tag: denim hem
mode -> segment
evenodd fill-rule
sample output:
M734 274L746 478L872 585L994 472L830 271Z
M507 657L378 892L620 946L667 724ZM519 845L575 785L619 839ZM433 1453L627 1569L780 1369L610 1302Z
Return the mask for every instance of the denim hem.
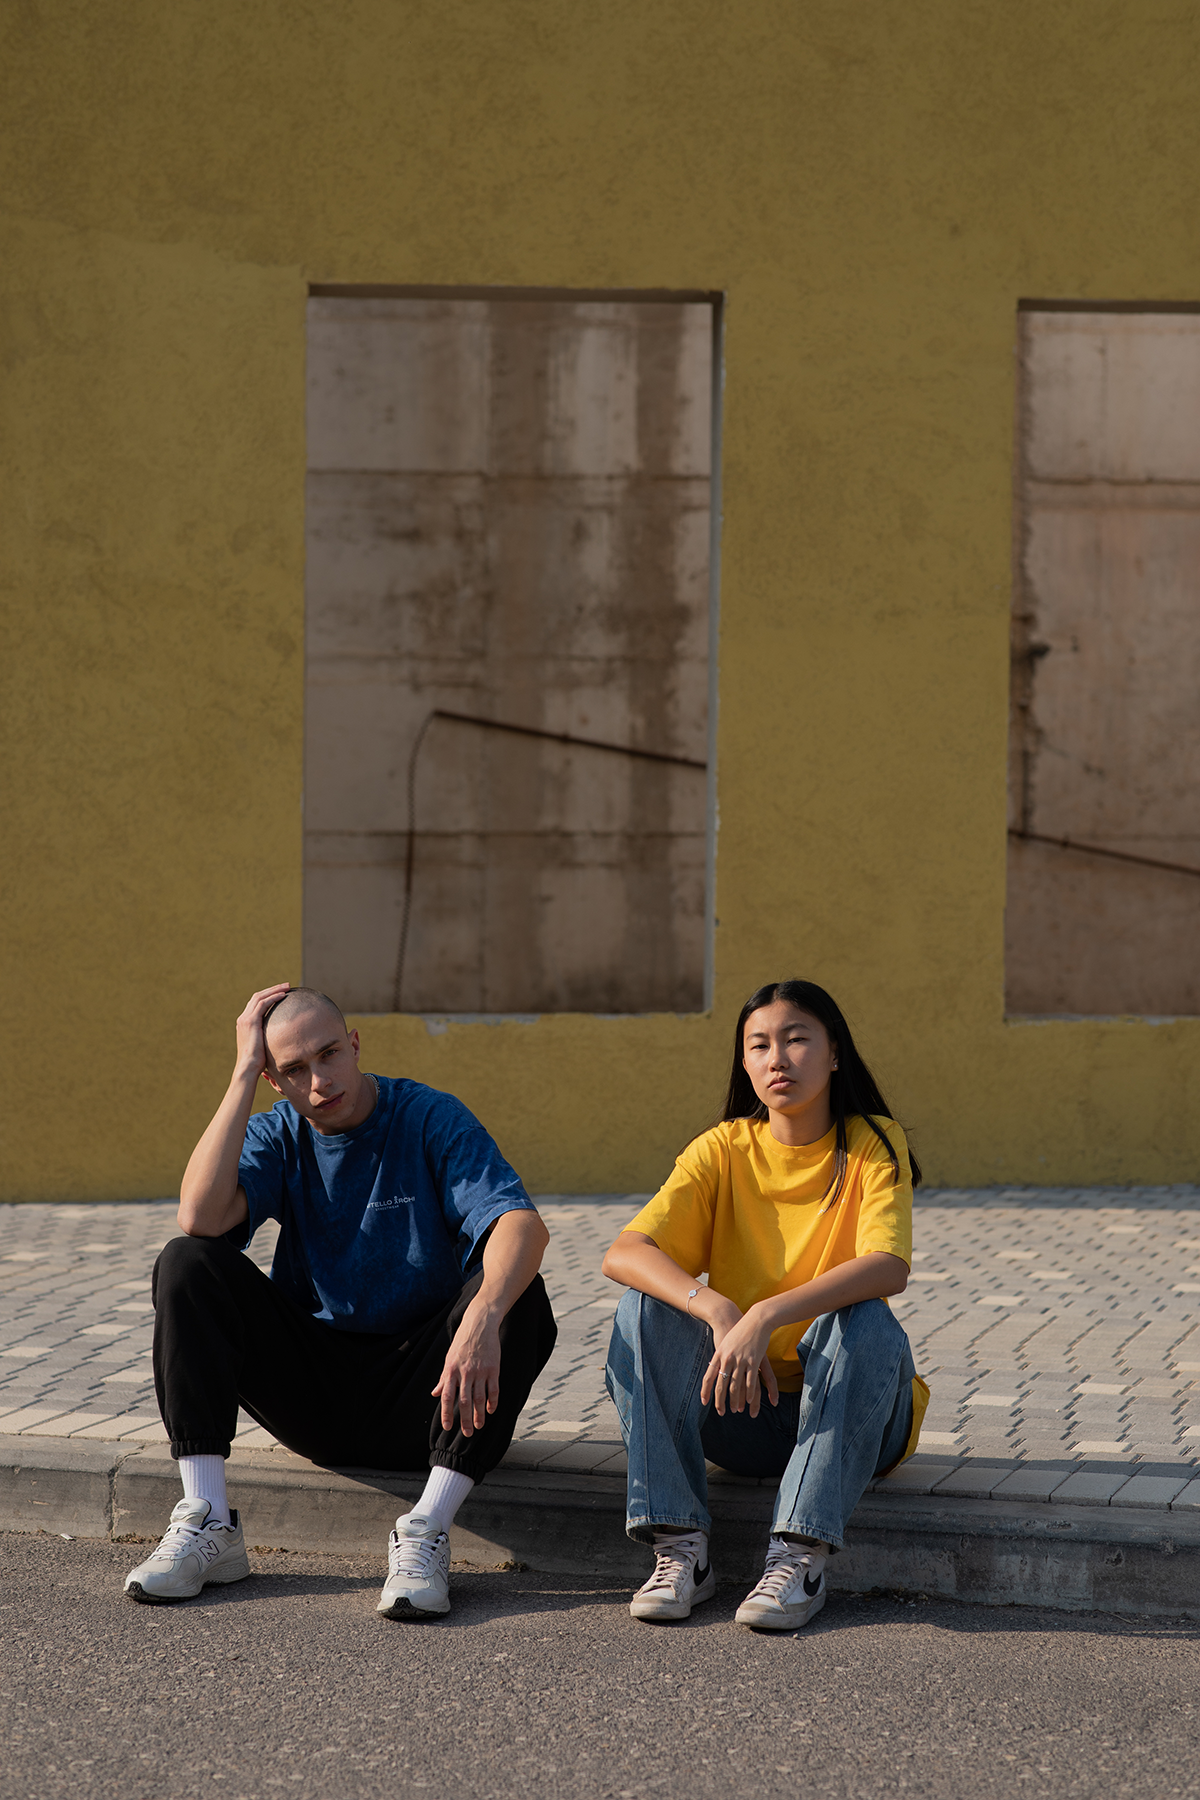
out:
M171 1458L177 1460L182 1456L216 1455L226 1459L231 1455L231 1445L230 1440L211 1439L181 1440L172 1439L169 1446Z
M701 1531L707 1536L711 1529L711 1519L683 1519L675 1517L627 1519L625 1532L632 1540L652 1546L654 1533L658 1529L669 1528L684 1531Z
M809 1521L799 1520L772 1521L770 1529L772 1536L787 1533L813 1538L828 1543L833 1553L844 1547L844 1538L841 1533Z

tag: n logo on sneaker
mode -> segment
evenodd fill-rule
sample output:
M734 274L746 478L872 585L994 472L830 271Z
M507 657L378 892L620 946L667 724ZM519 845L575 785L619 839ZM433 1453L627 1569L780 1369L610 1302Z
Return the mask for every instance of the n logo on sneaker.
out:
M814 1597L819 1592L821 1584L822 1577L819 1573L815 1580L810 1583L810 1577L806 1574L803 1579L803 1588L806 1595L810 1598Z

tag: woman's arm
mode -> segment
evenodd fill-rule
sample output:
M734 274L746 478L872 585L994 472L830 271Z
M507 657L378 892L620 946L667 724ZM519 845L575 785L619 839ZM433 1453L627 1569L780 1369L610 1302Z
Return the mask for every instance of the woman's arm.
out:
M623 1231L613 1243L602 1262L602 1273L610 1279L661 1300L710 1325L718 1342L742 1317L741 1310L729 1299L710 1287L701 1286L647 1235L636 1231ZM688 1305L688 1294L697 1288L696 1297Z
M836 1266L810 1281L754 1304L717 1347L702 1384L701 1397L705 1403L714 1398L719 1413L724 1413L726 1403L737 1413L749 1406L753 1416L758 1411L758 1375L771 1334L781 1326L811 1319L866 1300L903 1293L910 1272L902 1258L883 1252L871 1252Z
M602 1262L602 1272L611 1279L663 1301L710 1326L718 1355L743 1321L743 1315L734 1302L710 1286L701 1285L653 1242L648 1235L634 1231L621 1232ZM766 1355L764 1340L749 1400L752 1416L757 1416L762 1392L757 1378L760 1373L773 1406L778 1400L778 1383ZM717 1409L724 1412L723 1394Z
M902 1258L885 1252L870 1252L833 1267L809 1282L758 1302L747 1315L760 1313L769 1333L783 1325L810 1319L868 1299L897 1295L905 1291L910 1270Z

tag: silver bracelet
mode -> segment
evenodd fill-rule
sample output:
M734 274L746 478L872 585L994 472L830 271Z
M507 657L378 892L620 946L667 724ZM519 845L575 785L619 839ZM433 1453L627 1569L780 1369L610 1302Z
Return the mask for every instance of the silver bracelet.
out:
M686 1310L689 1317L692 1317L690 1310L692 1300L697 1297L700 1290L696 1287L689 1291L686 1300Z

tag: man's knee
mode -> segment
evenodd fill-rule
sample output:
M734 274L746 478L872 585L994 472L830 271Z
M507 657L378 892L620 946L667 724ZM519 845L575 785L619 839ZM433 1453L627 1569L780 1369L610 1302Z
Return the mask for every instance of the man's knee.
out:
M543 1278L537 1273L529 1285L514 1303L504 1322L504 1336L509 1337L515 1334L525 1341L533 1343L544 1361L548 1359L557 1338L557 1326Z
M229 1256L237 1253L222 1239L183 1236L169 1240L159 1255L154 1266L152 1278L152 1298L157 1306L160 1298L182 1291L193 1284L198 1277L206 1278L216 1269L227 1263Z

